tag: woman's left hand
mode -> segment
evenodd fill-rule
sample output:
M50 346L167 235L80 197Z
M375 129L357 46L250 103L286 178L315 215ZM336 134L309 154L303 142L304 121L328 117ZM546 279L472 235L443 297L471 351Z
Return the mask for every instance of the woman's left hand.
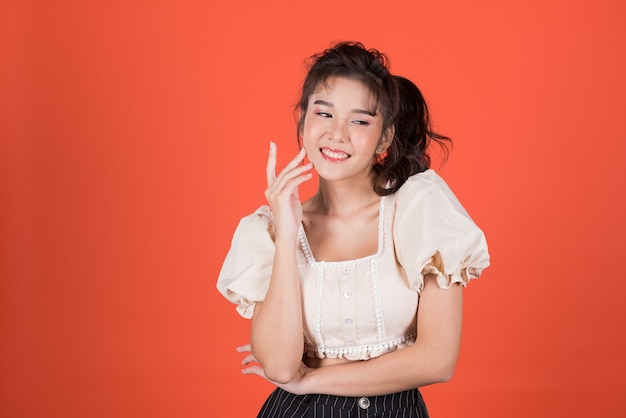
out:
M294 394L301 395L306 394L311 392L307 390L306 379L307 374L313 369L301 363L299 371L295 377L289 382L282 384L272 381L266 377L263 368L256 360L252 353L250 344L246 344L236 348L238 352L249 354L242 360L242 363L245 367L241 370L243 374L259 376L271 383L285 390Z

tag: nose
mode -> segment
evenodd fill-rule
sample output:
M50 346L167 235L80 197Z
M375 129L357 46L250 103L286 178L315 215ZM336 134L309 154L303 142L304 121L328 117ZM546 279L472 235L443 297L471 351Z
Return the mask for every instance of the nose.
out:
M330 140L338 142L344 142L347 137L347 130L344 123L337 119L333 119L333 120L329 128L328 136Z

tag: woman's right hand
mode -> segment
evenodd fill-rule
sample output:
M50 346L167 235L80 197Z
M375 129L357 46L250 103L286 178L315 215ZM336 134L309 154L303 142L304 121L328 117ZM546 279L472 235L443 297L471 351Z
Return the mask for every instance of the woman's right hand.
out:
M307 180L311 179L312 175L309 171L313 168L311 163L300 165L305 158L306 152L304 148L288 163L277 176L276 173L277 148L275 143L270 142L270 147L266 170L267 180L267 188L265 191L265 195L273 215L276 238L283 237L295 237L302 221L302 206L299 198L298 187Z

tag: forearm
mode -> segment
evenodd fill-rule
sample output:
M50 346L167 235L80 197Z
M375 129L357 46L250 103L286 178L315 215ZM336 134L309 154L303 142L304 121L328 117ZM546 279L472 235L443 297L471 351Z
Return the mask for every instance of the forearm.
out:
M439 289L434 278L428 278L422 291L417 316L417 339L413 345L367 361L359 361L310 370L302 377L302 391L308 393L322 393L343 396L365 396L386 394L449 380L456 365L460 348L462 321L462 288L459 284L447 289Z
M300 282L295 250L295 243L288 240L277 240L273 271L269 288L263 303L258 305L254 312L251 335L251 344L253 353L258 362L262 365L269 379L279 382L289 381L298 370L302 359L303 345L302 312Z
M458 349L454 347L428 347L417 342L411 346L367 361L359 361L324 367L311 370L306 375L303 381L304 393L320 393L341 396L373 396L387 394L428 385L449 380L456 365Z

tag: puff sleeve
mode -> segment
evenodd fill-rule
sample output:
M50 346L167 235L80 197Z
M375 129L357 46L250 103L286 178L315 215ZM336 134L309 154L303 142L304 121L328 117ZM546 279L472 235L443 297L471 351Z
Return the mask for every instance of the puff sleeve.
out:
M273 236L273 228L272 219L269 207L263 206L252 214L241 219L232 239L231 247L226 257L220 272L217 283L217 289L226 299L237 305L236 309L243 318L251 318L256 302L263 301L269 286L272 271L275 248Z
M424 284L424 275L435 273L439 287L448 288L454 283L460 283L464 286L472 279L479 277L483 269L489 266L490 259L485 236L473 221L443 179L431 170L410 177L397 193L396 214L393 227L394 241L397 259L406 271L410 287L420 293Z

